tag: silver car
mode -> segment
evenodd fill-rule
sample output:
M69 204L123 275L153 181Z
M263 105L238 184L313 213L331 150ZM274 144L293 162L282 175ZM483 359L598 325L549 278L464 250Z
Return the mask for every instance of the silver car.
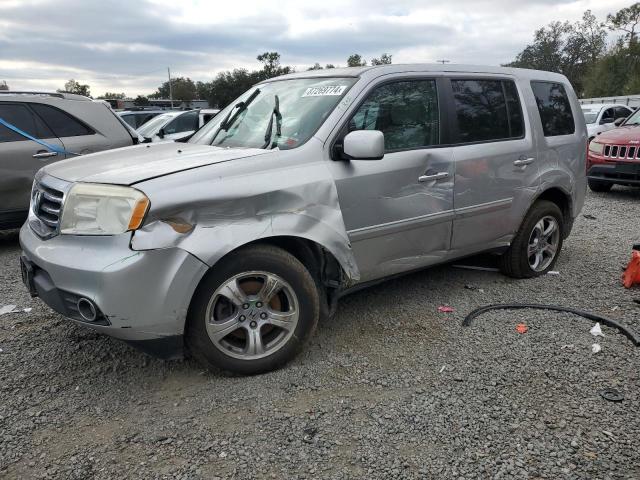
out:
M621 124L623 120L633 113L632 109L624 105L616 104L582 104L581 108L585 118L589 141L601 133L612 129Z
M137 130L142 137L156 141L170 140L179 141L186 139L214 117L220 111L216 109L199 109L201 110L181 111L171 111L163 113L148 121Z
M339 296L381 279L485 251L497 253L505 274L521 279L542 275L552 269L585 199L586 128L577 98L565 76L540 71L482 67L416 65L384 66L301 72L265 81L251 88L184 144L167 143L147 144L58 163L42 169L34 182L30 216L20 233L23 278L30 291L66 317L166 358L181 355L186 350L205 365L248 374L274 369L291 359L310 337L319 321L332 314Z
M124 146L130 146L138 141L137 136L132 135L124 123L114 114L107 102L95 101L83 96L63 93L6 92L0 92L0 229L16 228L22 225L27 217L32 183L36 172L45 165L67 158Z

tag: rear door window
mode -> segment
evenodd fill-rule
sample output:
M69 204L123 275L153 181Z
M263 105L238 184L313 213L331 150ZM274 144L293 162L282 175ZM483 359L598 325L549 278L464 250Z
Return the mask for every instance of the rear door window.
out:
M436 84L434 80L411 80L384 84L374 89L359 108L349 122L349 131L358 130L378 130L384 132L385 152L426 147L439 144L440 132L440 124Z
M24 104L10 104L0 103L0 116L3 120L35 138L51 138L55 136L40 119ZM25 141L29 139L8 128L0 124L0 142L6 142Z
M81 122L69 114L49 105L39 104L34 103L30 105L36 112L59 138L80 136L87 135L91 135L95 133Z
M575 131L575 124L569 99L563 85L559 83L542 81L532 81L531 84L542 123L544 135L547 137L573 134Z
M505 80L465 79L451 79L455 111L457 122L458 137L457 142L464 143L505 140L515 138L521 138L524 134L524 123L520 99L514 82Z

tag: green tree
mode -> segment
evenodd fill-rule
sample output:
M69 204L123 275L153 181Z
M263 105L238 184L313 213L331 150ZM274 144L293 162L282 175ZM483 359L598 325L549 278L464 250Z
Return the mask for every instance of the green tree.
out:
M5 90L9 90L9 86L7 85L6 81L2 81L0 84L0 91Z
M371 65L381 65L392 64L392 55L386 54L388 53L384 53L379 57L381 58L373 58L371 61Z
M315 64L307 69L307 71L318 70L323 69L323 68L317 61Z
M629 43L635 42L638 28L640 24L640 3L637 2L629 7L622 9L615 14L609 14L607 17L606 24L610 30L619 31L624 32L624 39Z
M508 66L520 68L527 68L562 73L569 79L577 93L581 95L585 89L585 79L595 67L605 50L606 32L591 11L587 10L584 14L582 20L573 24L566 22L555 21L535 31L533 43L525 47Z
M148 106L150 103L149 99L147 97L140 95L139 95L133 100L134 105L139 106Z
M170 88L169 81L165 81L154 94L150 95L151 98L159 98L166 99L170 98L170 92L172 95L174 100L180 101L188 103L195 99L197 95L197 91L196 84L189 78L181 77L171 78L171 91Z
M257 60L263 64L263 68L258 72L258 76L263 80L290 73L294 70L288 66L280 66L280 54L276 52L266 52L257 56Z
M347 66L350 67L356 67L365 66L367 65L366 61L362 59L361 55L357 54L353 54L348 57L347 62Z
M325 67L325 69L332 69L337 67L333 64L326 64Z
M102 99L109 99L120 100L124 100L126 97L125 93L118 93L106 92L105 94L97 98Z
M63 90L59 90L59 92L63 92L81 95L85 96L90 97L90 86L87 84L81 84L73 79L71 79L65 83Z

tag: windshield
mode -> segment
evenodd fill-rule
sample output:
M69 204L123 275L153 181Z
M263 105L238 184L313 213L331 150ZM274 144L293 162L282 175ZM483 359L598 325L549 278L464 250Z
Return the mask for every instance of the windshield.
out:
M138 133L144 137L150 137L156 134L162 126L166 124L170 119L174 118L175 115L171 114L162 114L153 118L143 125L138 129Z
M596 123L597 118L599 111L600 110L596 110L588 109L590 110L584 109L583 108L583 112L585 119L586 124L591 124Z
M316 131L355 82L356 78L313 78L311 79L296 79L277 81L258 85L248 91L219 113L190 139L189 143L204 144L225 147L293 149L305 143Z
M640 109L638 109L622 124L628 126L631 125L640 125Z

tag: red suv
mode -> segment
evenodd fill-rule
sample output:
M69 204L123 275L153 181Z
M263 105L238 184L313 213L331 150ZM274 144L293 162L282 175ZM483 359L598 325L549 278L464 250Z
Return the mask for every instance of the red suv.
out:
M625 120L618 128L604 132L594 138L590 143L588 148L587 167L588 184L591 190L597 192L609 191L614 184L636 186L640 186L640 108Z

